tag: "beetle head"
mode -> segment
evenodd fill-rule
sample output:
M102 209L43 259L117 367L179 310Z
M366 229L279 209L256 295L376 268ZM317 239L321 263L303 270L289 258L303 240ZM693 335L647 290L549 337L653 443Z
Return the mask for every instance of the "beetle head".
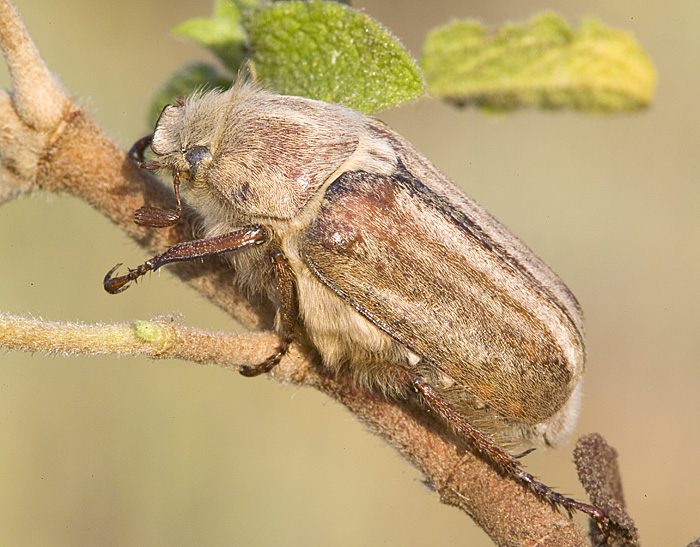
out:
M157 166L178 173L195 200L194 207L216 204L216 210L244 217L290 219L297 215L328 179L357 148L362 117L351 110L317 101L268 93L249 83L239 83L226 92L216 90L198 94L165 107L156 125L151 146L158 159Z

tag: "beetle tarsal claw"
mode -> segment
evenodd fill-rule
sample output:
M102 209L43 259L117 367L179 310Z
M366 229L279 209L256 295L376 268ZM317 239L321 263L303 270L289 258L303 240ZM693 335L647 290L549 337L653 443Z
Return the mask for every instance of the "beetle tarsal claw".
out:
M117 294L125 290L132 279L131 278L132 270L129 269L129 272L125 276L113 277L113 274L122 266L121 262L112 268L106 275L103 282L104 287L107 292L111 294Z
M249 366L251 365L242 365L239 369L240 374L246 377L254 377L271 371L281 360L287 353L291 342L292 341L284 341L278 348L274 354L269 357L263 362L257 365Z

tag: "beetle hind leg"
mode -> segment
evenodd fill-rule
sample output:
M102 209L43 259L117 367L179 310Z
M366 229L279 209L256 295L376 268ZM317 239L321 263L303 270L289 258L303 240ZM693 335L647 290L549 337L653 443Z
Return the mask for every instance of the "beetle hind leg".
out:
M411 374L410 382L414 389L421 394L432 408L452 427L454 431L468 441L474 449L497 467L501 472L527 487L541 499L556 509L562 508L570 515L576 511L580 511L595 520L605 541L609 534L608 525L610 520L599 508L567 497L557 492L524 471L517 459L503 449L490 438L475 427L463 416L431 385L417 375Z

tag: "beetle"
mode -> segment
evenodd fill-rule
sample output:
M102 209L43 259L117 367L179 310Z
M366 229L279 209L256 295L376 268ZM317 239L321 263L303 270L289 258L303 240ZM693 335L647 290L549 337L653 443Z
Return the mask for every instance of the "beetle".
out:
M305 98L278 95L241 80L229 90L200 92L164 108L152 134L137 142L130 154L145 170L171 170L177 203L175 212L146 206L135 212L136 223L161 228L178 222L182 211L179 186L201 218L203 238L175 245L123 276L115 276L116 266L104 279L105 290L114 294L142 275L171 262L223 253L232 266L232 279L247 292L267 296L277 307L276 328L281 342L267 360L255 367L243 367L240 372L249 377L271 370L287 352L296 326L300 324L329 371L349 371L359 384L393 395L416 389L434 410L494 463L552 503L591 514L602 526L606 519L599 509L557 494L525 472L504 447L554 446L574 429L585 359L583 316L577 300L556 274L514 235L444 175L409 142L380 121L347 108ZM149 145L157 159L143 161Z

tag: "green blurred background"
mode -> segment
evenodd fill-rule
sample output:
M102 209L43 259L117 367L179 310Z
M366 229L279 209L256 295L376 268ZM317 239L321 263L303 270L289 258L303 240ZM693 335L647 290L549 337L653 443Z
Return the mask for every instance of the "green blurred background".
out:
M388 26L417 57L426 31L455 17L475 17L490 25L525 19L548 8L574 22L587 13L633 32L655 61L660 76L657 97L649 112L608 117L531 111L493 118L426 99L380 115L522 238L557 270L577 295L586 313L589 355L583 408L576 434L599 431L618 449L629 508L647 545L684 545L700 533L700 426L700 328L700 223L699 4L696 0L656 3L633 0L460 2L437 0L428 3L370 0L354 3ZM423 485L419 474L342 408L314 392L193 364L132 358L66 358L3 352L0 356L0 545L490 545L488 538L464 515L444 505ZM103 292L101 278L116 262L137 265L145 256L104 218L73 198L36 195L0 208L0 310L55 320L124 321L177 311L188 325L229 330L233 321L164 272L115 297ZM149 130L144 120L151 95L177 66L208 56L194 45L171 38L168 29L187 18L211 13L209 1L37 2L17 2L27 25L51 69L115 140L126 148ZM561 449L527 456L527 469L563 491L582 498L571 460L573 440Z

